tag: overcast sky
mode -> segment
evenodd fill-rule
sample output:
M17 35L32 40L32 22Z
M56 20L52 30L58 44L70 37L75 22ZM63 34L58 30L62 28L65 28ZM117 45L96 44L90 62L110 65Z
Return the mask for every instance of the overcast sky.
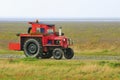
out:
M113 18L120 19L120 0L0 0L0 18L39 18L37 17L42 18L74 18L81 19L85 18L89 19L90 18L94 19L98 18L96 19L108 18L106 19Z

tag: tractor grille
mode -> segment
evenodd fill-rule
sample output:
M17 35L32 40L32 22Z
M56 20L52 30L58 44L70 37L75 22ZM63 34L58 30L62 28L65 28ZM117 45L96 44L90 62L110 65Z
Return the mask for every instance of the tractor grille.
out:
M55 40L54 43L56 45L60 45L60 40Z

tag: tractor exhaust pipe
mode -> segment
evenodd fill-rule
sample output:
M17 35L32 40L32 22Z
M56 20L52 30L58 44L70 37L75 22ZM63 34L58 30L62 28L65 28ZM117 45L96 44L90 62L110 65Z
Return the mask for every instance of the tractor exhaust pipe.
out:
M59 27L59 36L63 35L62 34L62 27Z

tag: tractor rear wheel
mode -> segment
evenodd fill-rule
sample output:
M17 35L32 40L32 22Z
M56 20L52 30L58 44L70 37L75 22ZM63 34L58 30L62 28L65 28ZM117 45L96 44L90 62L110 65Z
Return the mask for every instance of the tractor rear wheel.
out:
M65 54L64 52L64 57L67 59L71 59L74 55L74 51L70 48L67 48Z
M53 55L54 59L59 60L62 58L64 53L62 49L58 48L55 48L53 51Z
M35 39L28 39L24 44L23 48L24 50L24 54L28 57L34 57L39 58L42 53L42 48L40 47L42 47L39 41Z
M49 52L45 53L44 52L41 56L41 58L45 59L53 57L52 56L52 54L50 50Z

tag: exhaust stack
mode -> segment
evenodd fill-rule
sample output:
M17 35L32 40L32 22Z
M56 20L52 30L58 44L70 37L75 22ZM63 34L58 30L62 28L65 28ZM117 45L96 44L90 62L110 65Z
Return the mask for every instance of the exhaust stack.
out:
M63 35L62 34L62 27L59 27L59 36Z

